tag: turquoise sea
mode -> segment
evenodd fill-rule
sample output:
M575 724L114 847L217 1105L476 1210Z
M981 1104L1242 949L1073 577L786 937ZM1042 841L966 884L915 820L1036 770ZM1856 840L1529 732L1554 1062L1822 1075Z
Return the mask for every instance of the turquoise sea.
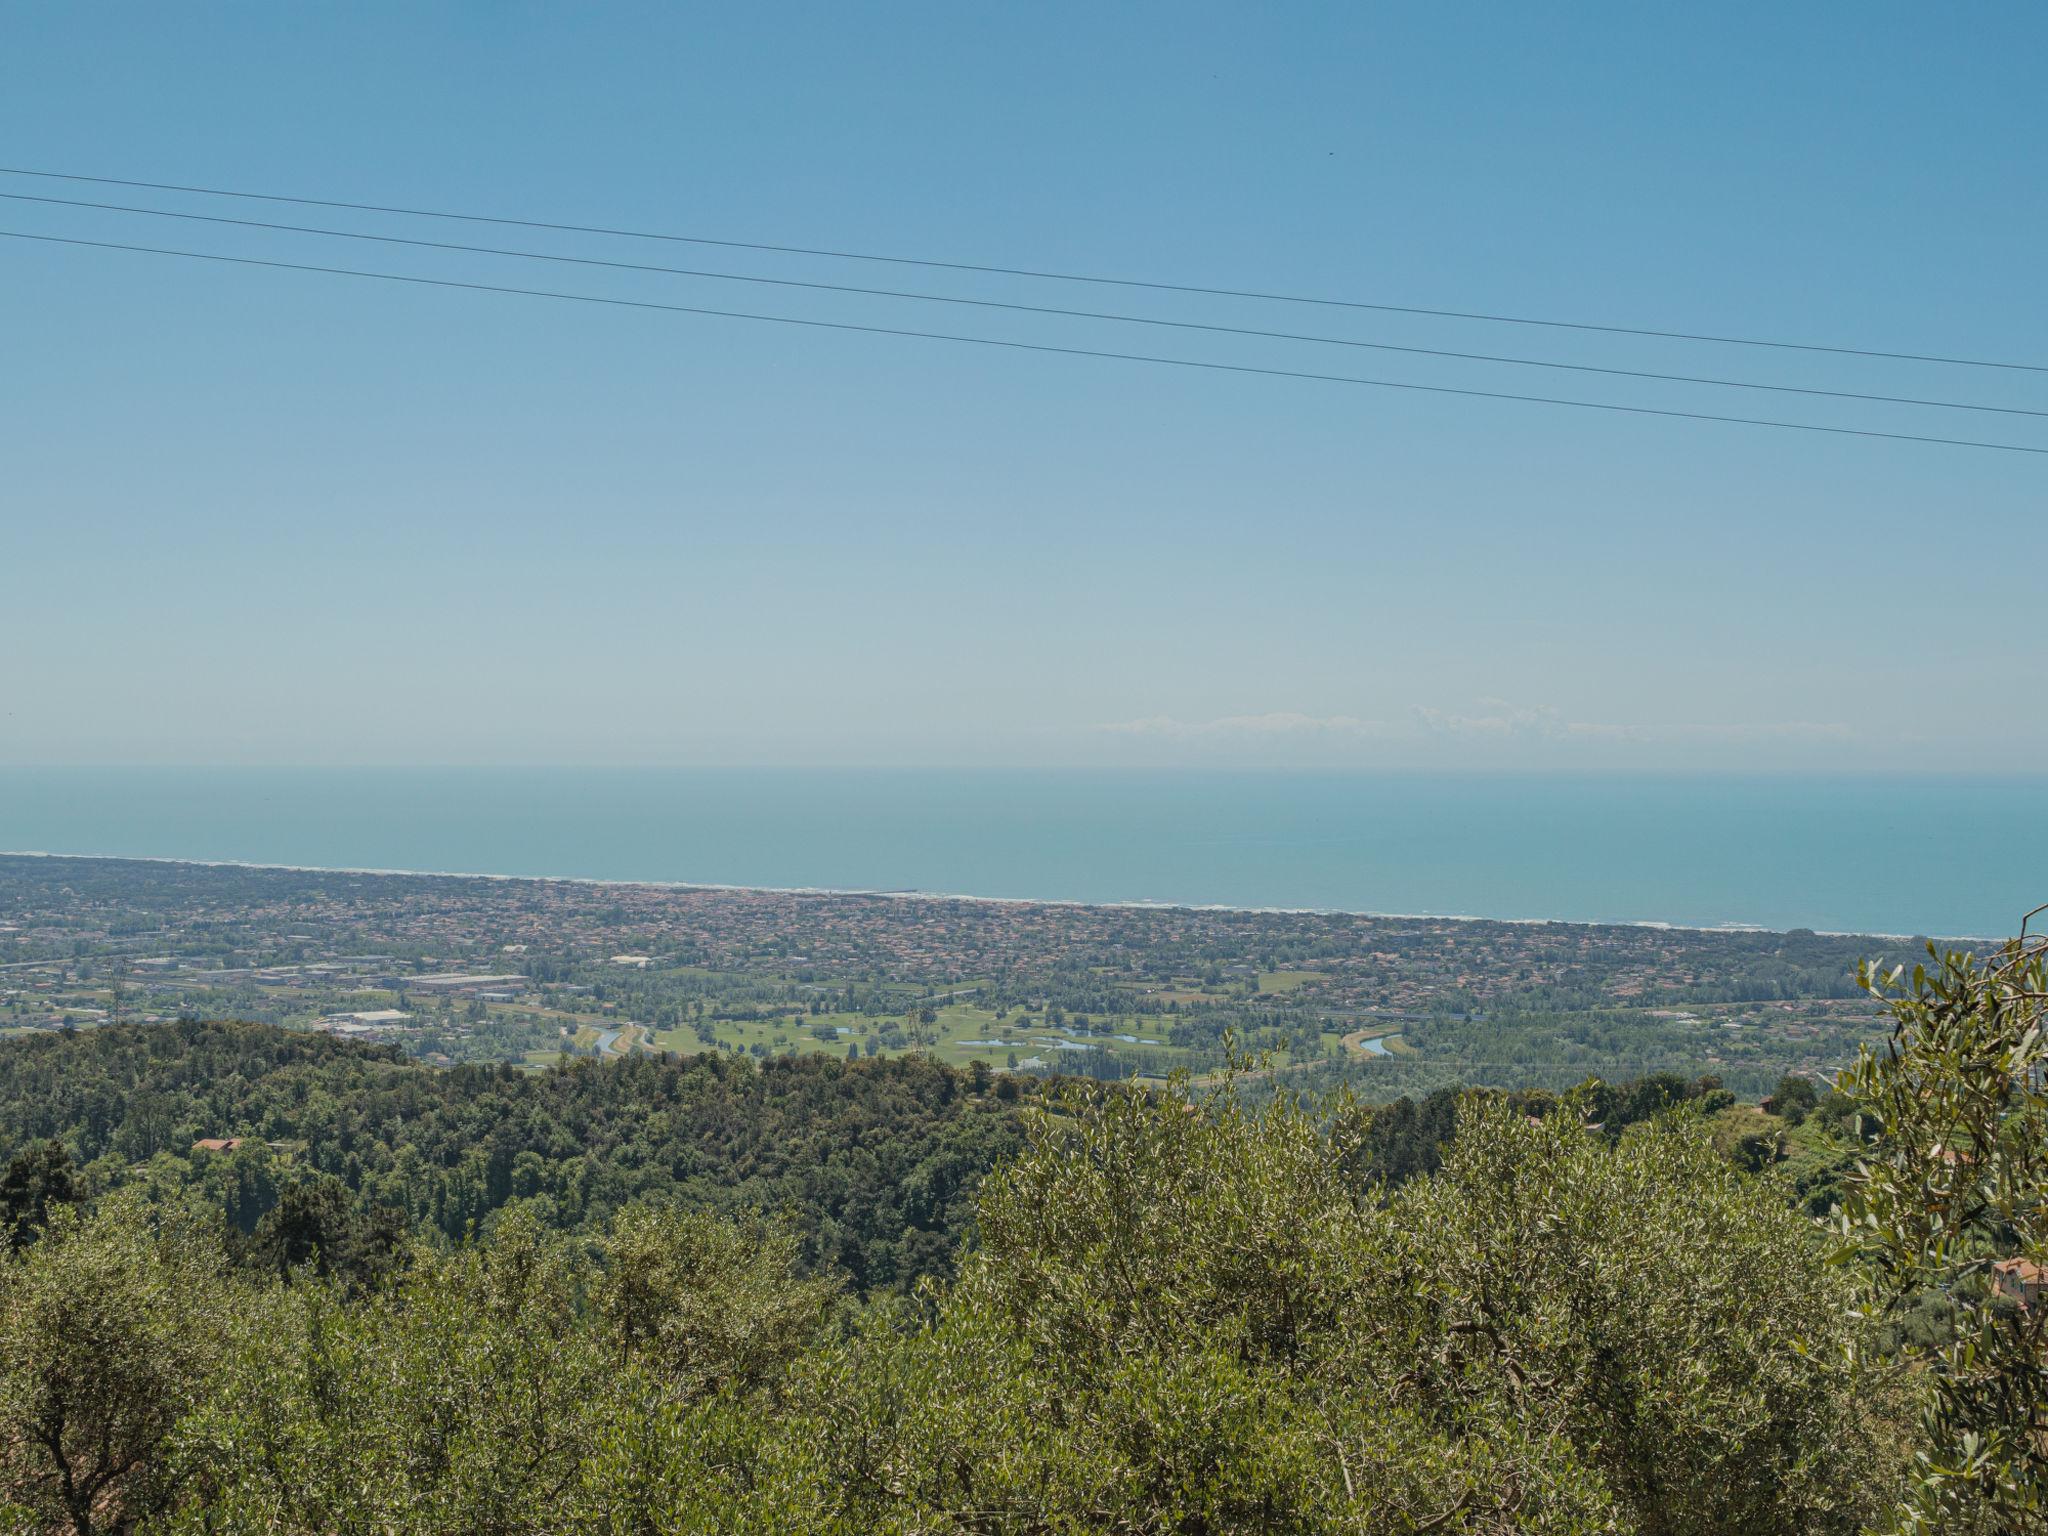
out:
M2048 899L2048 777L1804 776L1509 776L1261 772L536 769L92 769L0 769L0 850L346 867L785 887L927 891L994 897L1331 909L1373 912L1987 936L2010 933L2022 911Z

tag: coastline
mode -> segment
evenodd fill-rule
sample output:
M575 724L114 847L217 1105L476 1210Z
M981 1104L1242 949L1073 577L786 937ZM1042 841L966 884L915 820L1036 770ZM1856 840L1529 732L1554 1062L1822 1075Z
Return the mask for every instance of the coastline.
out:
M1643 929L1707 935L1780 934L1798 931L1751 923L1685 924L1653 919L1601 920L1543 917L1505 917L1466 913L1399 912L1349 908L1176 902L1160 900L1091 901L1066 898L1012 897L923 890L817 886L772 886L731 883L355 866L309 865L261 861L69 852L29 849L0 849L0 858L107 863L131 863L273 872L565 885L605 888L956 903L1114 911L1172 911L1255 915L1364 918L1379 921L1415 921L1604 929ZM1807 929L1819 937L1906 941L1922 936L1904 932ZM2008 936L1955 934L1926 936L1973 944L2003 944Z

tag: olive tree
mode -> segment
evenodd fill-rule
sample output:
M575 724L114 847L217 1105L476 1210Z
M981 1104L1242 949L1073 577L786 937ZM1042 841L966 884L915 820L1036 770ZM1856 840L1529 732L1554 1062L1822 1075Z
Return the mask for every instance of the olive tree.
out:
M1897 1514L1902 1529L1934 1531L2048 1529L2048 1293L2039 1284L2048 1267L2048 942L2023 934L1991 959L1936 949L1910 972L1865 965L1861 980L1891 1014L1892 1029L1882 1051L1866 1050L1842 1083L1883 1130L1880 1142L1851 1179L1838 1225L1845 1255L1871 1266L1887 1280L1880 1311L1929 1298L1945 1303L1952 1325L1947 1336L1922 1346L1925 1446L1914 1460L1912 1492Z
M445 1255L423 1254L396 1286L352 1297L338 1278L269 1286L246 1317L212 1400L180 1427L178 1455L190 1495L180 1503L175 1528L194 1532L497 1532L541 1530L578 1474L585 1437L604 1415L608 1365L577 1311L586 1272L575 1249L524 1212L504 1214L490 1240Z
M1715 1150L1709 1128L1689 1109L1631 1127L1614 1144L1558 1113L1533 1124L1498 1101L1469 1101L1441 1172L1404 1188L1390 1211L1413 1248L1418 1284L1391 1299L1425 1319L1424 1383L1453 1390L1473 1372L1506 1376L1516 1411L1554 1415L1560 1434L1613 1497L1625 1527L1665 1536L1853 1532L1885 1504L1900 1455L1900 1373L1871 1356L1856 1311L1864 1293L1855 1273L1833 1265L1816 1225L1790 1208L1778 1184L1739 1171Z
M1469 1098L1443 1171L1391 1193L1364 1176L1367 1116L1348 1101L1247 1109L1228 1087L1200 1095L1075 1088L1054 1097L1020 1159L984 1186L980 1250L920 1320L878 1326L846 1349L837 1404L820 1417L855 1528L1200 1531L1591 1531L1681 1533L1855 1532L1888 1498L1885 1467L1898 1461L1890 1376L1861 1355L1854 1282L1774 1187L1731 1169L1684 1111L1611 1142L1564 1113L1534 1123L1499 1100Z
M633 1206L620 1213L599 1245L600 1266L591 1288L592 1301L610 1342L621 1358L641 1364L671 1393L688 1400L730 1388L749 1390L773 1380L818 1332L836 1288L830 1282L797 1275L797 1238L790 1229L745 1223L707 1212L656 1206Z
M0 1266L0 1482L16 1527L79 1536L128 1531L171 1499L175 1482L165 1450L176 1425L205 1395L213 1377L238 1290L224 1266L222 1231L175 1208L149 1212L137 1201L114 1197L88 1216L67 1205L51 1207L41 1239Z
M630 1208L593 1244L545 1229L529 1207L504 1210L482 1238L448 1253L421 1252L397 1283L370 1292L310 1273L264 1291L247 1315L212 1400L182 1424L177 1443L187 1491L172 1526L180 1532L226 1536L403 1531L417 1536L729 1528L787 1529L789 1511L817 1505L815 1458L772 1412L773 1386L821 1326L833 1288L794 1274L794 1242L786 1234L700 1213Z

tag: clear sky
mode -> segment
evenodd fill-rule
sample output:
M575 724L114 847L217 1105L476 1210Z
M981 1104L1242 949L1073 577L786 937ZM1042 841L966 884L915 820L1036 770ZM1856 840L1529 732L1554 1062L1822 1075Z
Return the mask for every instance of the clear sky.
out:
M2048 768L2042 697L2046 459L1001 351L0 242L0 763L1332 764L1525 768ZM11 6L0 12L0 163L23 167L1184 282L2048 364L2046 9L2036 5L1209 5ZM396 249L4 202L0 228L1311 370L2048 445L2048 421L1769 395ZM1 178L0 188L639 260L2048 411L2048 375L1872 362L376 218Z

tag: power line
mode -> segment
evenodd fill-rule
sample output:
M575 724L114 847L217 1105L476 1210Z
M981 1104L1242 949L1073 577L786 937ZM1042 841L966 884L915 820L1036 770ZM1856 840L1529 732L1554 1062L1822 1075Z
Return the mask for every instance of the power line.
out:
M865 334L930 340L1028 352L1462 397L1533 403L1634 415L1735 424L1814 433L2048 456L2048 447L1964 439L1525 394L1074 347L959 334L749 312L345 268L6 230L0 230L0 238L181 258L241 266L305 272L416 285Z
M0 192L0 199L412 247L628 271L1118 323L1639 379L1817 397L2048 419L2046 410L1668 373L1170 319L919 292L622 261L397 236L82 200Z
M1205 296L1390 313L1662 339L2012 371L2048 373L2048 365L1614 325L1187 284L770 243L364 203L0 166L0 174L465 222L907 266Z

